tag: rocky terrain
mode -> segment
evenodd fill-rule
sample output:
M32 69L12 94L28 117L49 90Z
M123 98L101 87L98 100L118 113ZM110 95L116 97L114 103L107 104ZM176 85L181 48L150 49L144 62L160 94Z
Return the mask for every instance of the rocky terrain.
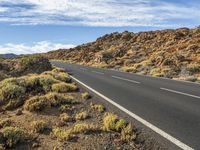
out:
M4 76L0 82L0 150L9 149L14 149L27 150L31 149L46 150L53 150L68 149L76 150L80 149L84 150L93 149L99 150L106 149L110 150L121 149L142 149L162 149L159 144L141 136L141 133L137 129L132 122L128 122L119 115L114 113L105 106L101 104L97 98L93 96L73 82L67 73L61 68L52 67L48 60L48 59L38 56L33 56L29 57L24 57L16 59L2 60L0 69Z
M68 49L62 49L50 52L44 55L51 59L63 60L71 63L75 63L92 66L104 68L113 68L121 70L128 72L132 72L140 74L149 75L159 77L173 78L177 79L193 81L200 81L200 27L191 29L186 28L182 28L174 30L164 30L144 32L134 33L126 31L121 33L116 32L99 38L94 42L89 43L78 46L74 48Z

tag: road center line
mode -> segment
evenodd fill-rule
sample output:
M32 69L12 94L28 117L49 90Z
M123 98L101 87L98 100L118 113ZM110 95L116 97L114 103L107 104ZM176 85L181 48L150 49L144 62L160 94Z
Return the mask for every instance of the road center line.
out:
M126 81L138 84L140 84L140 82L134 80L126 79L121 77L115 76L111 76L114 78Z
M164 90L170 92L171 92L184 95L186 96L190 96L191 97L200 99L200 97L195 95L190 94L182 92L169 89L165 88L160 87L162 88L159 89Z
M155 126L147 121L143 119L137 115L130 111L125 108L114 101L105 96L94 89L90 87L84 83L72 76L70 76L72 79L84 86L88 89L96 94L102 98L118 108L126 113L149 128L157 133L171 142L176 145L180 148L184 150L194 150L194 149L183 143L177 139L173 137L164 131Z
M96 71L91 71L94 73L95 73L103 75L104 73Z

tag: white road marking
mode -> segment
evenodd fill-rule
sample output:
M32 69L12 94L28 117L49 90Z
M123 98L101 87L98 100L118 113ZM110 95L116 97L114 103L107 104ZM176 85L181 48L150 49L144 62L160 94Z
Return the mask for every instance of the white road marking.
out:
M88 69L84 68L79 68L82 70L86 71Z
M85 84L74 77L72 76L70 76L72 79L78 82L84 86L88 89L101 97L105 100L112 104L129 115L134 118L138 121L140 122L151 129L152 130L165 138L170 141L174 144L178 146L180 148L184 150L194 150L194 149L187 145L175 138L170 135L164 131L155 126L147 121L143 119L137 115L130 111L125 108L112 100L102 94Z
M126 79L121 77L115 76L111 76L114 78L126 81L138 84L140 84L140 82L128 79Z
M103 75L104 73L96 71L91 71L94 73L95 73Z
M159 89L164 90L170 92L171 92L184 95L186 96L190 96L191 97L200 99L200 97L195 95L190 94L182 92L169 89L165 88L160 87L162 88Z

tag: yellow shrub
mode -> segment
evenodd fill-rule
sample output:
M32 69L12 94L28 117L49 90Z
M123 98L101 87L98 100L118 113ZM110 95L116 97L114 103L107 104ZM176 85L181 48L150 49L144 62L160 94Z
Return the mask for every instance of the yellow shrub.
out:
M192 73L199 72L200 72L200 64L194 63L189 64L187 66L187 70L191 71Z
M27 133L22 129L15 127L6 127L2 129L1 128L0 132L3 136L3 141L5 141L5 143L4 143L6 147L12 147L17 144L17 143L22 142L26 139L27 135L26 135Z
M66 122L71 120L71 117L66 113L62 113L62 115L61 113L59 117L62 122Z
M89 93L87 92L85 92L81 94L82 98L86 100L90 98L91 97Z
M48 94L41 96L35 96L26 101L24 105L24 109L31 111L40 111L46 108L49 108L53 106L59 106L63 104L72 104L77 103L72 96L64 95L65 94L53 93L48 93Z
M136 138L136 134L134 133L133 128L131 124L128 124L126 127L122 128L121 133L121 140L127 142L129 142L135 139Z
M152 70L151 68L150 75L151 75L155 77L162 77L163 75L163 74L160 68L153 68Z
M75 120L83 120L87 118L88 117L88 113L86 112L81 112L77 114L76 114L75 118L77 119Z
M102 105L93 104L91 103L90 105L92 109L97 111L100 112L104 112L105 111L105 107Z
M37 120L39 121L34 121L31 123L32 131L35 133L42 133L47 127L47 123L43 120Z
M76 86L73 84L68 84L63 82L61 83L53 84L52 87L52 91L62 93L70 92L75 91L77 90L77 86Z

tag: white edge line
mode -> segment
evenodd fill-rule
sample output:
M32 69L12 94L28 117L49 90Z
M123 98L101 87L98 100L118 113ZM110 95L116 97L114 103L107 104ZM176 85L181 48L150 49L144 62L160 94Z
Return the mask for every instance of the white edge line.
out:
M164 90L170 92L171 92L184 95L186 96L190 96L191 97L200 99L200 97L198 96L197 96L190 94L182 92L169 89L165 88L160 87L162 88L159 89Z
M96 71L92 71L93 73L102 74L103 76L104 73Z
M138 84L140 84L140 82L128 79L126 79L121 77L115 76L111 76L114 78L126 81Z
M194 149L183 143L177 139L173 137L167 133L155 126L147 121L143 119L137 115L131 112L122 106L118 104L112 100L100 93L88 86L74 77L72 76L70 76L72 79L78 82L84 86L88 89L101 97L118 108L123 111L143 124L148 127L152 130L168 140L176 145L180 148L184 150L194 150Z

